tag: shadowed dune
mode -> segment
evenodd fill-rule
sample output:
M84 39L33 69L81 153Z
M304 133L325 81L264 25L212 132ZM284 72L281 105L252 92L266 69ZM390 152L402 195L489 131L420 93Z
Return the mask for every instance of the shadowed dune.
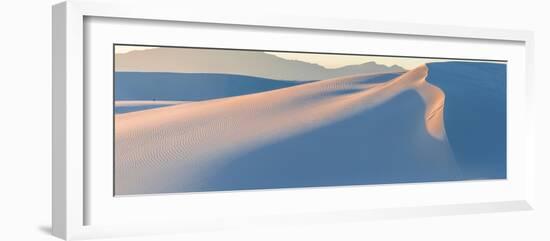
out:
M461 176L447 140L443 116L445 97L443 91L425 81L428 70L425 65L400 75L359 75L323 80L259 93L194 102L116 115L115 120L116 149L115 154L115 194L136 194L292 187L456 180Z
M228 74L194 73L167 73L145 72L115 72L115 100L119 101L126 100L156 100L185 101L196 101L242 95L289 87L310 82L308 81L291 81L277 80L248 76Z
M115 113L117 114L143 110L161 107L173 105L178 104L191 103L188 101L161 101L153 100L155 101L145 100L132 100L128 101L115 101Z
M445 128L456 159L460 165L465 179L497 179L506 178L506 145L507 141L506 128L506 65L493 63L454 62L428 64L430 71L427 80L444 91L446 96L445 111Z

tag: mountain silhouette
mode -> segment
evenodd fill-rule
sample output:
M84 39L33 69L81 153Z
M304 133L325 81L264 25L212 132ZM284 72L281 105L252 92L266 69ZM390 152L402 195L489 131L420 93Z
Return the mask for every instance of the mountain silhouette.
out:
M180 48L157 48L148 50L134 51L116 55L115 62L115 71L134 72L165 72L188 73L216 73L245 75L280 80L315 80L326 79L350 75L364 74L405 72L404 68L396 65L388 66L371 62L355 65L350 65L332 69L320 65L297 60L290 60L259 51L226 50L214 49Z

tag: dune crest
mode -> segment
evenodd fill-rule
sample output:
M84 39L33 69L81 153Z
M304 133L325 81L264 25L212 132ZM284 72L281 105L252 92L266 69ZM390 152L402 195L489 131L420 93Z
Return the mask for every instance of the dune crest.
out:
M144 193L177 192L183 190L193 190L202 185L208 174L224 165L223 160L293 136L323 128L329 128L331 124L377 108L394 108L397 112L401 111L400 103L385 105L393 98L409 91L416 92L424 101L422 125L410 131L413 137L418 133L427 132L444 146L448 146L443 120L443 112L445 95L441 90L426 81L428 67L422 65L395 78L384 81L373 81L382 75L357 75L324 80L260 93L202 101L116 115L115 120L116 149L115 154L115 193L120 194L137 194ZM448 148L440 154L445 157L443 161L454 161L449 147ZM424 152L418 155L429 155Z

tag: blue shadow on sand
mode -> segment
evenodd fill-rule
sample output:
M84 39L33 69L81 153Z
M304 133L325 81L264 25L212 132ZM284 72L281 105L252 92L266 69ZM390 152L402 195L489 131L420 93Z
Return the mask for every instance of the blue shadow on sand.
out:
M455 157L461 168L465 179L506 179L506 145L507 141L506 128L506 64L471 62L443 62L427 64L429 71L427 80L444 91L446 96L444 117L447 135Z

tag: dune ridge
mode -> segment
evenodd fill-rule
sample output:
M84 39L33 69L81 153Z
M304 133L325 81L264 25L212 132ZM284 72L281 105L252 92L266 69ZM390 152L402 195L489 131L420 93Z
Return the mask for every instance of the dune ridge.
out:
M115 120L116 149L115 154L115 194L133 194L175 192L186 190L195 190L205 183L205 174L222 167L225 159L269 144L324 127L328 128L331 124L371 110L408 91L412 91L418 94L424 102L423 113L423 123L410 133L415 133L425 131L446 148L438 159L444 156L441 161L453 162L453 157L446 137L443 114L445 98L443 91L427 82L428 68L422 65L399 76L385 81L382 75L356 75L329 79L260 93L173 105L164 107L116 115Z

